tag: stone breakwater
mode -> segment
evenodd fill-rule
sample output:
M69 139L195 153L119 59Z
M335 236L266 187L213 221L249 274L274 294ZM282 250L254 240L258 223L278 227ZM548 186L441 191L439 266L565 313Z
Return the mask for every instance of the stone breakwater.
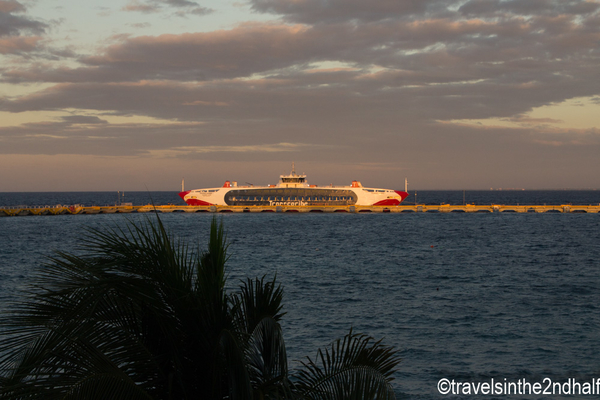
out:
M600 213L600 205L502 205L498 204L484 205L476 205L472 204L460 205L441 204L439 205L421 204L390 206L324 206L314 205L308 206L299 202L274 202L268 206L213 206L163 205L143 205L139 206L127 205L102 206L63 205L31 207L27 206L16 206L0 207L0 217L40 215L64 215L161 212L161 213L184 212L188 213L203 212L215 213L236 212L240 213L245 212L332 212L363 213L367 212L382 213L420 212L431 213L492 213L505 212L528 213Z

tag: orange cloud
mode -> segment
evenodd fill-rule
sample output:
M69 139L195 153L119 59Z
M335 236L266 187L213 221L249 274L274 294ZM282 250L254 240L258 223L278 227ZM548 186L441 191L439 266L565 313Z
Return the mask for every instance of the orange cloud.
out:
M42 37L36 36L25 37L19 36L14 37L0 38L0 54L13 54L21 52L26 52L34 50L42 39Z

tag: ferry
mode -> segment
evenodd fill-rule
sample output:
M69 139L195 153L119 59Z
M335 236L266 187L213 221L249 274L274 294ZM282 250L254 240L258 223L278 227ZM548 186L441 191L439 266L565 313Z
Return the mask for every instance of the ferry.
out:
M184 191L183 187L179 195L188 205L197 206L209 206L213 205L230 206L346 206L352 205L367 206L392 206L399 205L409 194L405 191L363 187L359 181L352 181L351 186L326 186L308 185L305 174L297 174L293 165L290 175L281 175L278 185L256 186L240 186L234 181L226 181L222 187L199 189Z

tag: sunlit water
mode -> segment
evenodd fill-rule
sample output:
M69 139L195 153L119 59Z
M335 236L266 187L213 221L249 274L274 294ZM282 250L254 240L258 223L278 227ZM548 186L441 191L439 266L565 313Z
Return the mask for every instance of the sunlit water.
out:
M437 383L442 378L476 382L498 379L540 381L546 376L561 382L573 377L582 381L600 378L600 214L431 214L427 213L395 214L221 214L230 241L229 284L234 289L241 278L276 274L285 291L283 327L292 368L305 356L314 357L316 350L355 328L401 350L402 359L393 384L400 398L419 399L446 398L437 392ZM16 298L35 268L41 267L52 250L70 251L85 229L118 225L153 217L146 214L0 217L0 308L6 308L9 301ZM598 204L600 192L465 192L466 202L525 204ZM23 204L114 204L113 194L54 194L0 194L0 205ZM164 224L179 237L204 247L213 214L161 214ZM463 192L418 192L418 203L463 203ZM175 193L128 194L124 200L144 205L150 196L157 204L178 203Z

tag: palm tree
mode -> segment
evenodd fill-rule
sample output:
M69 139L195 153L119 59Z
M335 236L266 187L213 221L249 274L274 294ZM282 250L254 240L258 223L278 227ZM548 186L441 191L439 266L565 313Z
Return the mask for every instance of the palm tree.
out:
M38 274L27 299L16 305L12 312L4 318L0 330L0 398L13 399L303 399L382 399L395 398L390 383L393 371L399 361L396 351L364 335L350 333L324 351L319 350L315 361L308 358L299 372L288 372L286 351L281 328L283 290L275 279L248 279L240 284L239 291L229 294L226 289L227 244L222 225L213 218L207 252L192 252L186 244L172 238L158 218L140 225L129 223L126 227L92 231L84 238L77 254L57 253Z

